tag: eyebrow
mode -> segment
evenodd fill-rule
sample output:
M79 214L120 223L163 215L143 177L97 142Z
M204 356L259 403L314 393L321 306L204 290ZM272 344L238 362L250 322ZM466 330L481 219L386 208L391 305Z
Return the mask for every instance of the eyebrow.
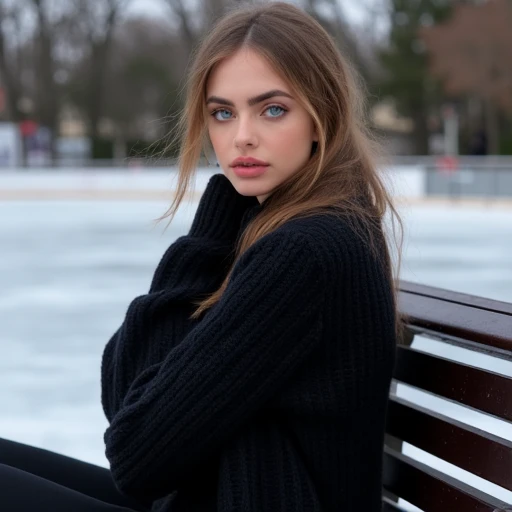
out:
M279 90L272 90L259 95L248 99L247 102L250 107L265 100L278 96L282 96L287 97L293 99L291 95L283 91ZM234 103L229 100L215 96L210 96L206 102L207 105L211 103L216 103L229 106L235 106Z

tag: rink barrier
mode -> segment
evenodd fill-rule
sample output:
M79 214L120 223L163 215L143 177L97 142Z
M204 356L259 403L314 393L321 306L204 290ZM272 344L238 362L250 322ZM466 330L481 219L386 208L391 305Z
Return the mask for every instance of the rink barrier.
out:
M512 440L503 438L482 430L467 420L463 422L445 415L438 410L418 404L397 395L397 383L405 385L512 424L512 377L415 349L414 338L419 336L496 358L512 361L512 304L487 299L428 286L402 281L400 285L399 310L406 316L407 336L397 348L397 357L388 413L384 459L384 484L383 512L404 510L399 504L400 498L426 512L499 512L512 511L512 500L504 501L442 471L403 453L403 441L505 490L512 491Z
M0 200L61 199L97 199L152 200L159 199L170 200L177 183L177 169L173 167L145 167L141 165L133 165L129 167L118 168L106 167L73 167L10 169L0 169ZM512 160L496 160L478 161L461 159L461 168L453 172L445 172L435 167L435 160L423 160L419 158L415 161L401 160L382 168L381 176L394 197L412 202L423 202L429 200L441 200L460 203L477 202L494 205L498 202L505 204L512 204ZM210 176L220 170L215 167L202 167L197 169L196 178L198 194L203 190Z

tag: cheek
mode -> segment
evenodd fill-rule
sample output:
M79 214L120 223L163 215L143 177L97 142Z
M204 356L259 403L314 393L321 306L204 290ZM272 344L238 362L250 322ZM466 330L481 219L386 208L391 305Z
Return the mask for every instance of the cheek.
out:
M208 129L209 136L212 143L217 146L221 147L226 144L229 137L227 132L225 128L217 125L211 125Z
M212 143L213 144L215 142L216 138L216 134L214 129L209 123L207 127L207 132L210 140Z
M209 130L208 132L210 141L212 146L217 154L220 150L221 152L222 143L221 145L222 140L219 136L218 132L215 130Z
M300 130L296 130L298 129L293 124L273 132L266 138L267 143L276 148L280 149L284 154L289 154L294 152L297 144L298 138L300 135Z
M313 134L311 123L308 117L301 114L299 114L288 120L289 122L286 127L286 128L282 133L284 138L295 142L295 145L302 145L306 141L312 140Z
M311 144L312 142L311 135L307 129L301 128L297 129L296 125L293 129L284 131L277 137L270 141L276 148L280 148L286 158L291 159L294 161L298 159L302 160L302 153L309 153L311 149Z

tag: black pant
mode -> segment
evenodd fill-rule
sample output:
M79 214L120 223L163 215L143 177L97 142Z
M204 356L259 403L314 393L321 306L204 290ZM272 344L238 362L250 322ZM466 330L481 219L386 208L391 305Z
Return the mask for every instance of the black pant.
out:
M119 492L115 486L109 470L104 468L41 449L10 441L0 439L0 511L5 512L139 512L148 510Z

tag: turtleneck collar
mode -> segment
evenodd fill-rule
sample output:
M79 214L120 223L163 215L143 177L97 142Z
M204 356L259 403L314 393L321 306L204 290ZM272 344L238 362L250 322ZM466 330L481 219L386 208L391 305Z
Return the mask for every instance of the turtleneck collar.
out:
M249 207L244 214L241 221L240 228L240 235L244 231L248 224L264 209L267 202L268 198L261 203L260 204L255 197L255 204Z

